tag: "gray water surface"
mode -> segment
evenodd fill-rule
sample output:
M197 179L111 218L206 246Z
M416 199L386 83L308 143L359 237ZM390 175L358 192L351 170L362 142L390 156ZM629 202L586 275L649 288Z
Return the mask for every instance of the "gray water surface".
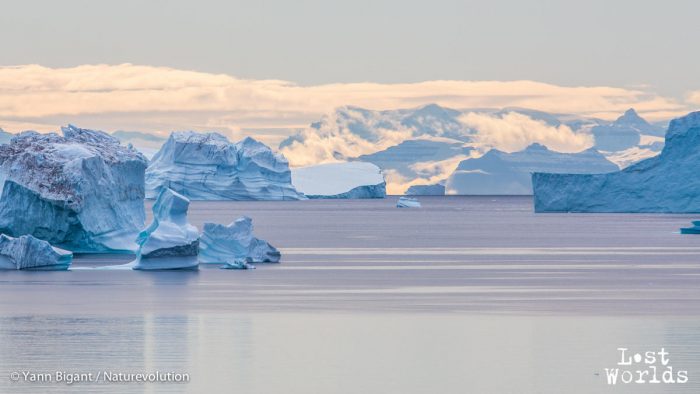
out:
M0 272L0 391L171 392L312 393L421 393L700 392L700 237L677 233L695 217L687 215L533 214L530 197L422 197L422 209L395 209L395 199L373 200L278 202L192 202L189 220L200 228L205 221L228 223L243 214L253 217L256 234L280 248L284 258L280 265L260 265L252 271L230 271L207 266L195 272L148 272L81 270L66 272ZM604 368L616 367L619 346L640 352L667 349L673 368L689 371L687 384L633 384L610 386L605 383ZM129 372L169 371L189 373L190 383L75 383L11 381L12 371ZM91 267L128 262L132 256L83 256L76 257L74 267Z

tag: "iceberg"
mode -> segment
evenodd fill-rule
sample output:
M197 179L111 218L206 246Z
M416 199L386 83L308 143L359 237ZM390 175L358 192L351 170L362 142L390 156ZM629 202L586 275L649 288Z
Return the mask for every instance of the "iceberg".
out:
M330 163L292 169L292 177L295 187L309 198L316 199L351 199L384 198L386 194L386 184L381 170L375 164L362 162L343 162L339 163Z
M279 263L281 256L280 252L266 241L254 237L252 219L245 216L236 220L227 226L213 223L205 223L203 231L201 235L199 249L199 263L222 263L228 265L224 268L243 269L253 268L250 263Z
M680 229L680 233L683 234L700 234L700 221L694 221L692 222L693 226L692 227L682 228Z
M660 155L642 161L620 171L607 174L594 174L590 175L537 173L532 175L535 212L647 212L670 213L700 213L700 200L697 195L700 188L700 173L697 169L700 162L700 112L694 112L688 115L671 121L665 140L665 145Z
M67 270L71 264L73 256L72 252L51 246L48 242L36 238L30 235L25 235L15 238L2 234L0 237L0 269L9 270Z
M420 202L417 199L405 197L400 197L396 205L397 208L420 208L421 206Z
M145 157L132 148L121 146L118 140L103 132L83 129L71 125L62 128L63 137L54 133L44 134L28 131L13 137L9 144L0 145L0 232L16 237L27 234L46 241L61 248L77 252L112 252L133 251L136 245L132 242L145 222L144 199L144 174L147 164Z
M470 195L532 195L531 173L545 171L561 173L596 173L611 172L620 170L615 164L609 161L600 153L594 149L590 149L576 153L563 153L552 151L540 144L535 143L518 152L508 153L493 149L481 157L460 162L456 170L448 179L446 184L447 194Z
M440 196L445 195L445 186L441 184L435 184L431 185L414 185L409 187L405 195L414 196Z
M1 127L0 130L0 144L3 144L11 142L10 141L14 136L14 134L6 132Z
M196 269L198 265L199 233L196 227L188 223L187 214L190 201L185 197L167 188L161 191L153 207L153 222L139 234L136 242L139 246L136 260L130 264L132 268L138 270L151 270Z
M299 200L305 198L291 185L291 175L287 161L282 155L273 153L269 147L249 137L235 144L230 143L226 137L217 133L173 132L153 158L146 172L146 198L155 198L162 189L169 188L192 200Z

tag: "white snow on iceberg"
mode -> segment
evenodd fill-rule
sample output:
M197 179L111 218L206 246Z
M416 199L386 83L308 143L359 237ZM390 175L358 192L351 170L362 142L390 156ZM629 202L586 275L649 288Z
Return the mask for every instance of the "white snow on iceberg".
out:
M72 252L53 247L47 242L36 238L30 235L25 235L15 238L2 234L0 237L0 269L9 270L67 270L71 263L73 256Z
M535 212L649 212L672 213L700 213L700 173L698 169L700 162L700 112L695 112L671 122L666 137L665 145L660 155L647 159L618 172L592 175L536 173L532 176Z
M310 198L384 198L386 194L386 184L381 170L374 164L362 162L344 162L336 163L321 164L313 166L296 168L292 169L292 179L296 188Z
M267 146L251 138L247 138L235 144L230 143L226 137L217 133L174 132L153 158L146 172L146 198L155 198L162 189L169 188L192 200L297 200L305 198L292 187L288 161L280 154L276 154Z
M145 156L130 148L121 146L118 140L103 132L69 126L62 128L63 135L24 132L14 137L9 144L0 145L0 232L13 236L29 234L65 249L81 252L133 251L136 245L132 242L145 221L144 200L144 173L147 163Z
M281 255L277 249L265 241L254 237L252 219L244 216L236 220L227 226L213 223L205 223L201 236L199 258L200 263L222 263L234 268L242 269L251 268L250 263L275 263L279 262Z
M190 201L183 196L169 189L163 189L153 207L153 222L139 234L137 241L139 247L136 260L130 264L133 269L142 270L189 269L197 269L198 263L199 234L196 227L188 223L187 214Z

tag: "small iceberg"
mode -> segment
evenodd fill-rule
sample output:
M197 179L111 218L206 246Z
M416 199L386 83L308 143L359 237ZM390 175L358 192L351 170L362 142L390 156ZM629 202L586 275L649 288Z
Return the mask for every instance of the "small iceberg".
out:
M253 227L251 218L244 216L237 219L227 226L213 223L205 223L200 242L199 263L219 263L227 264L221 268L233 269L247 269L254 268L250 263L278 263L282 255L275 247L253 235Z
M5 270L67 270L71 264L73 256L72 252L51 246L48 242L36 238L30 235L25 235L15 238L2 234L0 237L0 269Z
M136 260L130 264L134 270L163 270L186 269L198 269L199 234L196 227L188 223L187 214L190 200L168 188L164 188L160 193L153 207L153 221L147 228L140 233L136 241L139 246Z
M681 234L700 234L700 221L692 221L693 227L681 228L680 231Z
M400 197L396 205L397 208L420 208L421 206L420 202L416 199L414 198L404 197Z

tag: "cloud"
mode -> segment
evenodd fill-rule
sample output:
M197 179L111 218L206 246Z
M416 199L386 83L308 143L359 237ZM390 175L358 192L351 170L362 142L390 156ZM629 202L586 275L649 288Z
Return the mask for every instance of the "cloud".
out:
M532 81L433 81L393 84L371 83L341 83L310 86L302 86L289 81L240 79L229 75L198 72L162 67L122 64L118 65L84 65L68 68L50 68L37 65L8 66L0 67L0 125L10 129L29 124L40 131L55 130L59 125L72 122L85 126L111 130L127 128L148 131L182 129L211 129L228 131L233 135L240 135L243 129L293 129L303 127L339 106L351 105L374 109L395 109L435 103L456 109L517 106L553 112L613 118L631 106L650 119L666 118L687 111L683 104L641 88L629 89L602 86L586 87L568 87ZM690 100L700 101L694 94Z
M519 151L536 142L544 145L551 149L562 152L578 152L591 147L595 143L591 134L575 133L567 125L552 126L543 121L534 119L522 114L514 112L508 112L499 116L487 114L470 112L463 115L460 119L465 125L477 131L474 137L476 142L508 152Z

